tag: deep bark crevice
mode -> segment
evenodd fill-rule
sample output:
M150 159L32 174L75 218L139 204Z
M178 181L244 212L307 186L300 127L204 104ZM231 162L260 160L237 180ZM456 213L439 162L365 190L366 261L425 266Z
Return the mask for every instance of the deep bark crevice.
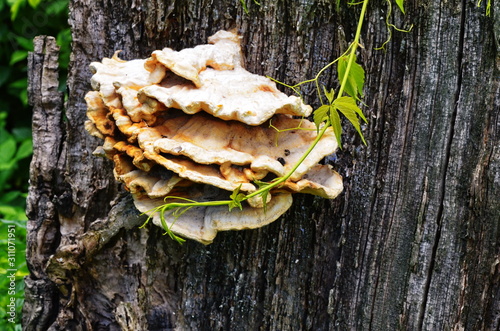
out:
M462 88L463 63L464 41L466 25L465 21L467 13L467 4L465 0L461 0L461 5L458 44L456 59L457 63L457 76L454 95L453 110L450 117L449 127L447 135L447 139L441 173L441 181L440 185L441 189L439 200L439 207L436 214L436 225L435 236L431 252L430 262L428 270L426 282L423 289L424 293L418 324L418 330L422 330L424 321L430 287L433 279L433 273L435 268L438 251L440 245L445 199L446 199L447 177L453 141L455 137L455 125L457 117L458 107Z

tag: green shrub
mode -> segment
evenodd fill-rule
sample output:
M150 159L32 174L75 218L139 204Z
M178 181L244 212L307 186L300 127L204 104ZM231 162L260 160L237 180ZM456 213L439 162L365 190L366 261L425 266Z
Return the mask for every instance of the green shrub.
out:
M71 36L67 22L67 12L68 0L43 1L39 0L0 0L0 19L5 23L0 26L0 80L0 144L0 216L7 219L26 220L24 213L29 174L29 166L31 151L31 110L28 105L27 94L27 60L28 52L33 50L32 39L38 34L55 35L61 48L60 60L61 64L61 77L66 77L70 51ZM65 89L65 80L62 79L61 89Z
M28 104L27 87L27 62L28 52L33 51L32 39L38 35L48 35L55 36L60 47L60 75L61 79L60 90L64 91L70 52L71 35L67 21L69 0L0 0L0 50L0 202L0 283L0 330L21 330L21 312L24 295L24 284L21 279L28 274L25 257L26 243L26 218L25 213L29 174L29 165L32 153L31 124L31 109ZM8 306L11 299L15 301L16 315L14 320L9 321ZM14 272L16 280L12 284L8 276ZM10 286L15 283L15 290Z
M28 273L25 256L26 246L26 221L14 221L0 220L0 249L2 253L0 256L0 288L3 292L0 298L0 330L21 330L21 312L24 299L24 283L22 280Z

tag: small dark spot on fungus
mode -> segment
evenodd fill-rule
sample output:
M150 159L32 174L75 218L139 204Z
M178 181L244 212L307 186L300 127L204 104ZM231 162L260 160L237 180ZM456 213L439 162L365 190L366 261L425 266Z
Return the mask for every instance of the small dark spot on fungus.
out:
M277 160L277 161L281 163L281 165L285 165L286 163L286 162L282 157L278 157Z
M290 154L290 150L286 149L284 151L284 155L287 156L291 155Z

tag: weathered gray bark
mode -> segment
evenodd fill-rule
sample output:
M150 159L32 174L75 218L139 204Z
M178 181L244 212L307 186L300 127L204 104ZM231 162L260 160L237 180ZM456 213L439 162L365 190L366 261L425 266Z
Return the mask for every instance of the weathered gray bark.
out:
M373 50L387 38L384 1L371 3L365 25L359 59L366 69L365 110L370 123L364 130L369 145L364 147L350 130L334 167L344 176L345 192L334 201L302 196L295 198L294 206L283 218L260 230L220 233L210 247L191 241L181 246L162 235L160 228L137 229L142 220L127 194L113 181L111 164L90 154L99 142L84 131L85 110L84 95L90 88L88 64L121 49L124 59L145 57L153 50L167 46L178 49L204 43L207 37L220 29L238 28L242 35L248 70L292 83L313 77L324 65L338 56L352 39L358 10L342 4L340 13L334 12L334 1L261 1L261 6L247 0L250 11L247 15L237 0L160 1L128 0L101 2L87 0L71 2L71 19L74 41L69 80L69 97L63 115L62 98L56 90L55 51L49 39L37 39L30 63L30 98L34 108L34 146L29 203L28 261L31 273L28 278L23 320L27 330L187 330L267 330L344 330L349 329L398 330L500 329L500 105L499 62L493 22L474 1L407 1L407 15L394 14L397 26L415 25L410 33L394 33L386 52ZM306 91L308 102L315 103L313 88ZM335 81L332 73L324 83Z

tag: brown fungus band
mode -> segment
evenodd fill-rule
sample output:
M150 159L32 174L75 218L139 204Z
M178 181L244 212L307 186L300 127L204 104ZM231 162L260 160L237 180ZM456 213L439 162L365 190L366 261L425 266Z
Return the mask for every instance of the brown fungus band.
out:
M95 154L106 156L115 162L114 175L132 193L137 209L146 213L167 202L176 200L172 196L198 201L227 200L231 192L239 188L240 192L246 194L257 191L256 181L263 181L282 176L290 172L318 135L315 125L304 117L311 115L312 108L296 96L288 96L278 90L274 82L265 77L253 74L244 69L239 36L231 32L220 31L208 39L210 44L177 51L167 48L152 53L151 57L145 60L122 61L116 55L91 64L93 91L88 92L85 98L88 106L86 128L91 134L104 140L103 145L97 148ZM293 193L307 193L334 199L342 190L342 178L328 165L322 165L318 162L338 148L333 131L329 128L312 151L288 180L271 190L264 201L257 196L245 201L241 210L236 208L229 211L227 206L210 206L192 208L177 218L170 212L164 215L166 223L174 233L206 244L211 243L218 231L258 228L275 220L291 206ZM155 214L152 220L157 225L162 226L159 215Z

